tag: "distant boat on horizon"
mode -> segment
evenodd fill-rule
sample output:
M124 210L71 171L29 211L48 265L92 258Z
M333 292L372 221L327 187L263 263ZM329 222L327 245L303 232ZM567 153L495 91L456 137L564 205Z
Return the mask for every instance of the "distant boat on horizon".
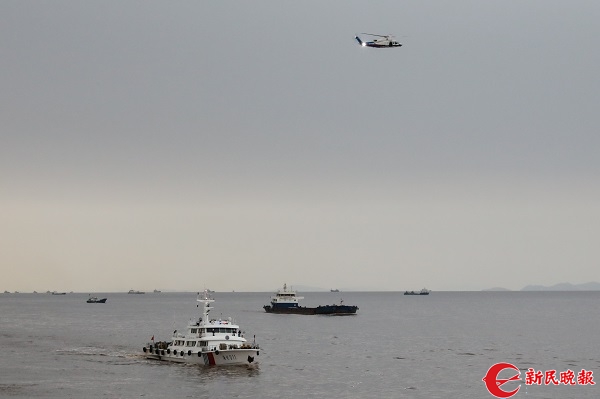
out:
M54 291L50 294L55 295L66 295L66 292L60 292Z
M129 294L145 294L145 292L135 290L131 289L133 290L129 290L128 293Z
M335 293L337 293L341 291L338 289L330 289L330 292Z
M89 294L89 297L87 301L85 302L90 303L106 303L107 299L108 298L104 298L100 299L96 297Z
M154 289L153 293L161 293L161 291L156 289Z
M412 291L406 291L405 290L404 295L429 295L430 293L430 291L425 288L422 289L422 290L418 292Z

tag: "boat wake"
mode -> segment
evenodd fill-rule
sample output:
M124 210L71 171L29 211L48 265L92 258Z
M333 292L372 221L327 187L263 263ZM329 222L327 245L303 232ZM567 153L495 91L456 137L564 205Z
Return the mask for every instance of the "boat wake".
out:
M95 347L91 346L83 346L85 347L80 347L57 349L55 352L60 355L64 355L68 356L72 355L79 356L96 356L116 358L125 358L129 357L127 352L119 351L112 351L106 348Z

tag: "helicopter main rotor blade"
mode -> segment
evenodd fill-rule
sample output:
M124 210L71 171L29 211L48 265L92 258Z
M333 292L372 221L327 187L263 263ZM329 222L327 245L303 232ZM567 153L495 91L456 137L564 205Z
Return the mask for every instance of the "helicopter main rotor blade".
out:
M391 36L388 35L380 35L376 34L364 33L360 33L362 34L374 36L387 38Z

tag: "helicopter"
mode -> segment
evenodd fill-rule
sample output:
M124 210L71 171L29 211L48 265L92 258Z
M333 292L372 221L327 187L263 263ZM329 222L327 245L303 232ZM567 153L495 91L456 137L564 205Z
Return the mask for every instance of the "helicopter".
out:
M366 33L361 33L361 35L366 35L383 38L384 39L374 39L371 41L365 41L361 40L359 36L355 34L355 38L360 45L364 47L382 48L386 48L401 47L401 44L395 40L394 36L390 35L382 35Z

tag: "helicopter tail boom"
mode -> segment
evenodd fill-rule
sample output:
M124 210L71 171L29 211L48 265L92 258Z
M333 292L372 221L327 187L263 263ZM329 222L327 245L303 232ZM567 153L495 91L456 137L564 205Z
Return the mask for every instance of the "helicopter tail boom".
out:
M361 46L365 46L366 44L357 36L355 36L355 38L357 41Z

